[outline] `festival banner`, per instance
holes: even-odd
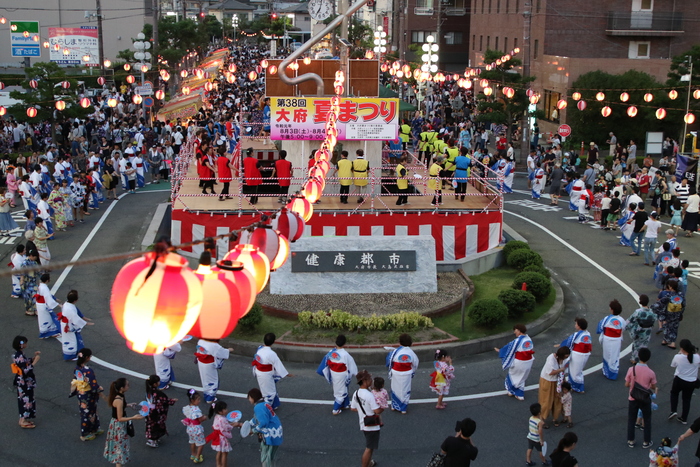
[[[689,184],[694,186],[696,182],[696,176],[698,168],[698,159],[692,157],[681,155],[676,155],[676,179],[679,181],[684,178],[688,179]]]
[[[58,64],[71,65],[82,64],[88,66],[99,66],[99,52],[98,31],[96,26],[84,26],[75,28],[49,27],[50,61]],[[87,62],[82,59],[86,55],[90,58]],[[57,51],[55,44],[59,46]]]
[[[357,98],[340,98],[340,112],[337,120],[338,140],[394,140],[398,138],[399,115],[399,99]],[[325,127],[327,115],[331,108],[331,97],[303,97],[299,98],[271,97],[270,102],[271,115],[270,120],[271,140],[323,140],[325,136]]]

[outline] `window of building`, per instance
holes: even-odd
[[[497,4],[496,11],[497,14],[500,14],[501,0],[497,0]]]
[[[434,35],[432,36],[436,37],[436,32],[424,31],[412,31],[411,36],[411,42],[414,43],[424,43],[429,35]]]
[[[552,122],[558,123],[560,118],[559,114],[559,110],[557,108],[557,103],[561,98],[561,93],[544,89],[543,102],[545,115],[545,119]]]
[[[632,5],[632,11],[653,11],[653,0],[633,0]]]
[[[462,33],[460,32],[447,32],[444,37],[445,37],[445,44],[448,45],[457,45],[462,44]]]
[[[510,1],[511,0],[506,0],[505,3],[505,13],[507,14],[509,13]]]
[[[488,0],[488,14],[491,14],[492,12],[492,0]]]
[[[309,16],[305,16],[304,19],[304,21],[310,21],[311,19],[311,17]]]
[[[504,46],[503,44],[504,51],[507,55],[509,53],[508,46],[508,39],[506,36],[504,39]]]
[[[479,51],[482,52],[483,50],[483,35],[480,36],[479,47]]]
[[[474,34],[472,37],[472,50],[475,50],[476,41],[475,36]]]
[[[541,0],[536,0],[536,13],[540,13],[541,7]]]
[[[481,14],[484,14],[485,12],[485,0],[482,0],[481,3]]]
[[[487,36],[487,40],[486,45],[487,50],[490,49],[490,44],[491,46],[490,40],[490,36]]]
[[[628,58],[633,59],[646,59],[650,58],[650,42],[646,41],[630,41]]]
[[[519,13],[519,0],[515,0],[515,12],[516,14]]]
[[[499,37],[496,37],[495,40],[495,45],[494,49],[496,50],[500,50],[499,47]]]
[[[514,38],[513,48],[517,48],[518,46],[518,38],[516,38],[518,37]]]
[[[539,54],[539,40],[535,39],[537,40],[534,40],[533,59],[537,59]]]

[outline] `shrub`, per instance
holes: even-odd
[[[530,247],[528,243],[521,241],[512,240],[507,242],[503,248],[503,252],[506,262],[511,253],[517,250],[521,249],[525,249],[530,250]]]
[[[526,312],[534,311],[536,300],[532,294],[522,290],[504,289],[499,293],[498,298],[507,308],[509,318],[519,318]]]
[[[538,302],[542,301],[549,295],[551,288],[551,281],[541,274],[534,272],[521,272],[516,276],[513,285],[513,289],[521,290],[523,282],[527,284],[527,291],[531,293]]]
[[[383,331],[388,330],[405,332],[423,328],[432,328],[434,325],[431,319],[416,312],[402,312],[381,316],[373,315],[368,317],[355,315],[339,310],[331,310],[327,311],[318,311],[314,313],[308,311],[304,311],[298,314],[299,323],[302,327],[310,328],[333,329],[355,331],[359,330],[376,331]]]
[[[239,320],[238,325],[239,325],[249,330],[253,330],[262,322],[263,318],[263,311],[261,305],[256,302],[253,305],[250,311],[243,317]]]
[[[526,266],[523,270],[523,272],[535,272],[541,274],[547,278],[549,279],[551,276],[551,274],[549,270],[543,266],[539,266],[534,264],[530,264],[532,265]]]
[[[527,249],[520,249],[513,252],[508,256],[507,261],[508,266],[515,268],[521,271],[528,266],[532,265],[541,266],[543,265],[542,257],[537,252]]]
[[[507,319],[508,315],[508,309],[504,303],[496,299],[482,299],[474,302],[469,309],[469,316],[474,323],[479,326],[489,327],[493,327]]]

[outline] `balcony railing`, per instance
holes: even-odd
[[[619,36],[666,36],[679,35],[684,33],[683,26],[683,15],[679,12],[665,12],[639,11],[637,12],[609,12],[607,28],[606,32],[610,35]]]
[[[414,10],[414,14],[418,16],[431,16],[435,13],[433,12],[435,11],[433,7],[415,7]]]
[[[465,16],[467,12],[466,8],[460,7],[446,7],[444,8],[446,16]]]

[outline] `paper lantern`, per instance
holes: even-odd
[[[169,81],[170,77],[171,77],[169,72],[165,71],[166,72],[162,73],[161,77],[163,80],[164,81]]]
[[[491,87],[487,87],[483,89],[483,91],[484,95],[489,96],[491,96],[493,92],[493,89]]]
[[[307,199],[303,197],[295,197],[286,205],[287,209],[288,209],[300,215],[305,222],[308,222],[311,218],[313,214],[313,207]]]
[[[534,94],[529,98],[529,102],[534,105],[538,103],[540,98],[540,95],[538,94]]]
[[[503,94],[508,98],[513,98],[515,91],[513,88],[509,87],[505,87],[503,90]]]
[[[260,65],[263,69],[268,67],[269,65],[269,64],[268,60],[264,59],[260,62]]]
[[[60,100],[59,100],[55,102],[55,107],[58,111],[62,111],[65,109],[66,105],[64,101]]]
[[[582,111],[586,109],[587,105],[585,101],[584,100],[580,100],[577,104],[577,107],[579,111]]]
[[[388,65],[386,63],[382,63],[380,66],[380,70],[383,72],[387,72],[388,68]]]
[[[91,104],[90,98],[84,97],[80,99],[80,106],[83,108],[88,108]]]
[[[104,77],[101,76],[97,78],[97,83],[101,86],[103,86],[105,84],[106,80]]]
[[[660,120],[665,118],[667,113],[665,109],[664,108],[660,108],[655,111],[656,118]]]
[[[289,256],[290,250],[290,242],[285,236],[280,234],[279,237],[279,249],[274,261],[271,261],[270,266],[270,271],[275,271],[281,267],[287,260]]]
[[[693,98],[698,99],[700,99],[700,89],[697,89],[693,91]],[[0,89],[2,89],[1,87]]]
[[[36,108],[34,107],[29,107],[26,112],[26,113],[29,118],[35,118],[38,112]]]
[[[228,70],[232,73],[235,73],[237,68],[235,64],[233,63],[232,63],[228,66]]]
[[[684,117],[684,122],[688,124],[692,124],[694,123],[696,119],[694,114],[692,113],[687,113]]]
[[[620,100],[623,102],[627,102],[629,99],[629,94],[626,92],[624,92],[620,94]]]
[[[213,89],[213,84],[210,82],[206,82],[204,86],[205,90],[208,92],[212,91]]]
[[[564,99],[560,99],[557,103],[557,105],[556,105],[559,110],[562,110],[566,108],[568,104],[566,103],[568,102]]]
[[[294,242],[300,238],[303,234],[305,223],[299,214],[284,207],[276,214],[275,220],[274,218],[271,224],[273,229],[277,230],[277,231],[291,242]]]
[[[654,97],[652,93],[646,93],[644,96],[644,100],[645,102],[649,102],[653,101]]]
[[[225,268],[213,267],[209,264],[211,260],[210,254],[206,252],[200,262],[199,268],[195,271],[195,275],[201,283],[203,298],[202,306],[200,315],[188,334],[198,338],[210,339],[214,340],[227,337],[235,328],[240,318],[246,314],[252,306],[256,297],[255,289],[256,285],[252,276],[244,268],[242,263],[236,262]],[[237,281],[233,271],[234,267],[242,277]]]
[[[483,88],[489,87],[489,81],[487,79],[483,79],[481,80],[480,81],[480,86]]]
[[[180,75],[183,79],[187,77],[188,75],[188,71],[186,70],[182,70],[180,73]]]
[[[149,253],[128,263],[118,272],[113,284],[110,303],[111,314],[116,328],[127,341],[127,346],[136,352],[144,354],[153,354],[160,353],[167,347],[181,340],[193,326],[199,317],[203,300],[202,288],[200,282],[189,267],[186,259],[174,253],[169,253],[158,256],[154,253]]]
[[[4,116],[6,113],[6,108],[4,106],[0,106],[0,116]]]
[[[276,74],[278,70],[277,66],[273,65],[272,65],[268,67],[268,72],[271,74],[269,75],[274,75]]]
[[[0,24],[6,24],[7,20],[5,17],[0,17]]]
[[[123,69],[128,72],[129,71],[131,70],[131,65],[127,63],[126,62],[123,66]]]
[[[400,79],[404,77],[404,72],[401,70],[397,70],[395,74],[396,77]]]
[[[635,106],[629,106],[627,110],[627,115],[630,117],[634,117],[637,115],[638,111],[637,107]]]
[[[678,98],[678,92],[675,90],[671,90],[668,94],[669,98],[672,100],[674,100]]]
[[[239,243],[252,245],[265,255],[272,264],[279,250],[279,234],[276,230],[272,229],[271,225],[264,225],[255,228],[251,231],[243,231],[240,235]]]
[[[30,88],[37,89],[38,85],[38,81],[34,79],[33,79],[29,81]]]
[[[611,108],[608,106],[604,106],[601,110],[601,115],[604,117],[608,117],[611,113]]]
[[[194,70],[194,74],[198,79],[202,79],[204,75],[204,71],[201,69],[196,69]]]
[[[34,35],[33,37],[32,35],[32,39],[34,42],[38,42],[40,41],[40,37],[38,35]],[[48,47],[47,45],[46,47]]]
[[[250,74],[249,72],[248,77],[250,81],[254,81],[256,80],[258,75],[257,74],[255,71],[250,71]]]
[[[5,88],[5,84],[2,82],[0,82],[0,90],[3,90]]]
[[[112,98],[108,99],[107,103],[109,107],[113,108],[117,106],[118,102],[116,98]]]
[[[314,203],[319,200],[322,194],[323,189],[321,185],[318,181],[318,179],[308,179],[304,185],[302,189],[302,193],[304,196],[310,203]]]
[[[402,66],[401,70],[403,71],[404,75],[409,76],[411,73],[411,69],[410,65],[406,64]],[[457,79],[456,77],[455,80]]]
[[[110,68],[112,66],[112,62],[111,61],[107,59],[108,60],[104,60],[103,64],[105,68]]]
[[[187,86],[183,86],[181,90],[182,94],[187,96],[188,95],[189,95],[191,91],[189,87]]]
[[[28,38],[30,34],[28,31],[25,31],[22,33],[25,38]]]
[[[162,90],[160,89],[156,91],[155,94],[156,99],[163,100],[165,96],[165,92]]]
[[[248,313],[255,302],[257,285],[254,277],[244,266],[244,264],[238,261],[223,260],[216,263],[216,268],[228,271],[233,275],[234,281],[237,285],[241,300],[239,302],[239,312],[241,317]]]
[[[595,97],[596,97],[596,100],[601,101],[603,101],[605,98],[605,94],[602,92],[598,92]]]
[[[527,88],[526,94],[528,98],[534,96],[535,93],[533,89],[529,88],[528,90]]]
[[[582,96],[580,92],[576,92],[572,93],[572,98],[574,101],[578,101],[580,100]]]
[[[395,76],[396,74],[396,70],[394,68],[390,68],[389,71],[389,73],[391,76]]]
[[[133,103],[137,105],[139,105],[141,104],[143,100],[141,96],[139,94],[135,94],[132,98]]]
[[[252,276],[256,283],[256,293],[260,293],[265,287],[269,278],[270,270],[270,263],[268,258],[255,247],[249,244],[238,244],[224,256],[224,261],[238,261],[242,263],[244,267]]]
[[[135,77],[132,75],[127,75],[126,79],[127,83],[132,84],[135,82]]]

